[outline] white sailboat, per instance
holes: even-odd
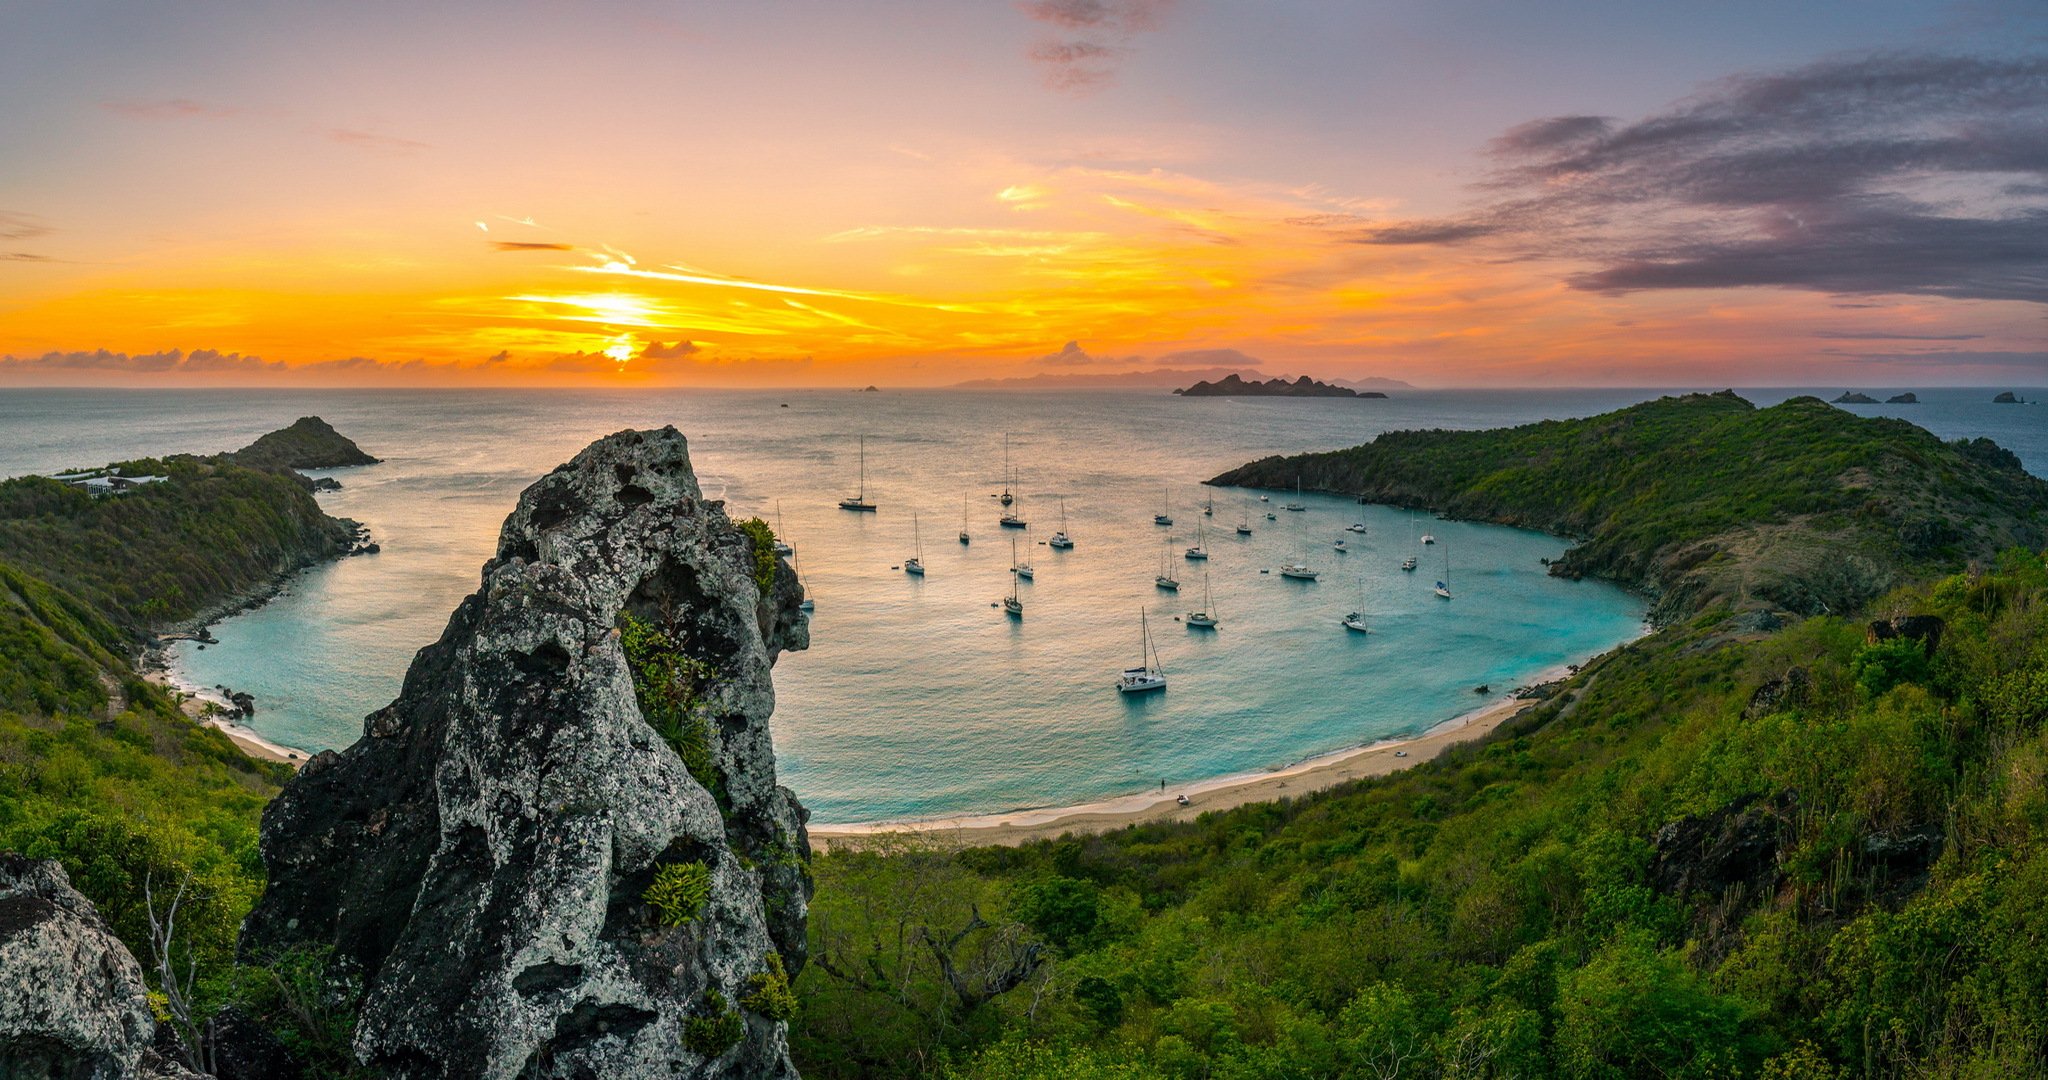
[[[772,546],[775,553],[780,556],[787,557],[794,554],[794,548],[784,538],[784,528],[779,498],[776,502],[776,514],[775,539]]]
[[[1178,591],[1179,581],[1172,576],[1171,564],[1172,560],[1173,537],[1170,533],[1166,540],[1166,548],[1161,557],[1160,571],[1155,577],[1155,586],[1163,590],[1170,591]]]
[[[1361,633],[1370,633],[1369,628],[1366,622],[1365,609],[1365,579],[1362,573],[1359,578],[1360,600],[1358,608],[1345,616],[1342,620],[1342,625],[1348,630]]]
[[[1204,573],[1204,595],[1203,606],[1201,610],[1187,613],[1185,620],[1189,627],[1201,629],[1213,629],[1218,625],[1219,621],[1215,613],[1211,598],[1208,574],[1205,568]]]
[[[1075,545],[1067,530],[1067,516],[1064,506],[1064,498],[1059,496],[1060,520],[1060,527],[1048,541],[1048,546],[1055,549],[1070,549]]]
[[[908,574],[920,577],[924,576],[926,571],[922,561],[921,534],[919,527],[917,513],[913,512],[914,555],[903,562],[903,569]]]
[[[1021,562],[1017,561],[1017,551],[1013,537],[1013,562],[1011,570],[1015,577],[1024,580],[1033,580],[1036,571],[1028,561]]]
[[[1161,512],[1154,517],[1155,524],[1165,526],[1172,526],[1173,520],[1170,510],[1171,506],[1170,483],[1166,488],[1165,499]]]
[[[1401,569],[1406,572],[1412,572],[1417,569],[1418,559],[1412,555],[1404,559],[1401,565]]]
[[[1023,612],[1023,606],[1017,592],[1016,577],[1013,573],[1011,588],[1001,602],[1006,615],[1015,619],[1021,619]],[[1012,542],[1013,552],[1013,566],[1016,560],[1016,544],[1013,536]]]
[[[1204,516],[1214,516],[1213,494],[1206,499],[1204,509]]]
[[[1249,501],[1247,499],[1240,522],[1236,527],[1236,533],[1240,536],[1247,536],[1252,535],[1252,529],[1250,523],[1250,516]]]
[[[1141,606],[1141,664],[1136,667],[1124,669],[1118,679],[1117,688],[1120,693],[1128,694],[1162,690],[1167,686],[1166,676],[1158,660],[1156,649],[1149,634],[1149,627],[1144,610]]]
[[[1297,555],[1294,561],[1282,566],[1279,571],[1282,577],[1295,580],[1314,581],[1319,578],[1319,571],[1306,564],[1304,555],[1300,553],[1300,541],[1297,535]]]
[[[1436,582],[1434,589],[1435,596],[1447,600],[1453,599],[1449,588],[1448,581],[1450,574],[1448,555],[1448,551],[1445,551],[1444,578]]]
[[[860,440],[860,484],[858,493],[854,496],[839,500],[838,505],[841,509],[864,512],[874,512],[877,506],[868,500],[865,491],[865,440],[863,435]]]
[[[959,544],[966,545],[971,544],[971,538],[968,528],[970,512],[970,496],[963,491],[963,513],[960,531],[958,535]]]
[[[799,604],[799,610],[808,613],[815,609],[815,601],[811,595],[806,582],[801,572],[800,559],[792,559],[792,569],[804,594],[803,598]]]
[[[1004,489],[999,497],[1000,504],[1007,508],[1013,504],[1013,496],[1009,488],[1011,476],[1009,461],[1009,435],[1006,431],[1004,445],[1005,449],[1004,456]]]
[[[1297,495],[1296,500],[1283,505],[1283,509],[1292,512],[1303,512],[1308,508],[1300,501],[1301,491],[1301,487],[1299,479],[1297,479]]]
[[[1205,532],[1202,521],[1198,519],[1198,535],[1197,544],[1187,549],[1183,554],[1186,559],[1196,561],[1207,560],[1209,556],[1205,545]]]

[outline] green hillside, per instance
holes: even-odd
[[[1329,491],[1383,503],[1427,507],[1446,516],[1524,526],[1580,540],[1553,569],[1555,573],[1604,577],[1658,594],[1657,617],[1676,618],[1713,603],[1760,604],[1804,614],[1852,611],[1899,583],[1991,557],[2007,547],[2048,545],[2048,483],[2026,473],[2014,456],[1983,439],[1947,443],[1905,420],[1857,417],[1809,396],[1761,410],[1725,392],[1667,398],[1588,418],[1485,431],[1400,431],[1346,450],[1264,459],[1217,476],[1212,484]]]
[[[1879,608],[1941,617],[1947,628],[1931,658],[1917,642],[1868,644],[1859,621],[1817,616],[1774,635],[1740,632],[1706,615],[1612,653],[1491,737],[1406,772],[1311,796],[1101,836],[955,853],[910,848],[820,855],[799,1045],[807,1077],[1670,1077],[2027,1076],[2048,1067],[2048,571],[2038,555],[2013,551],[1994,572],[1951,576],[1885,596]],[[1043,963],[1015,989],[976,999],[1033,946]],[[942,951],[968,993],[946,979]]]

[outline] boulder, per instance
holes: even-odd
[[[140,965],[102,920],[91,903],[74,890],[59,863],[0,853],[0,1077],[94,1080],[197,1076],[152,1050],[157,1026],[148,1004]]]
[[[1921,643],[1926,654],[1931,657],[1938,648],[1941,637],[1945,629],[1945,621],[1939,617],[1931,615],[1909,615],[1888,619],[1874,620],[1867,625],[1866,640],[1870,645],[1902,636]]]
[[[1806,703],[1811,691],[1811,679],[1804,667],[1792,666],[1784,675],[1767,680],[1754,691],[1742,714],[1745,719],[1754,719],[1783,709],[1797,707]]]
[[[271,884],[244,926],[243,950],[255,955],[299,944],[323,944],[364,989],[354,1047],[361,1064],[390,1077],[792,1077],[784,1020],[746,1007],[778,959],[792,976],[802,967],[810,884],[804,810],[776,780],[769,726],[775,656],[808,645],[799,585],[782,559],[757,554],[717,503],[703,500],[680,432],[667,428],[607,436],[526,490],[503,528],[479,590],[460,604],[439,641],[419,652],[394,703],[366,718],[363,737],[345,750],[315,755],[265,812],[260,841]],[[636,642],[653,626],[667,643],[659,672],[689,674],[686,694],[642,701],[621,629]]]

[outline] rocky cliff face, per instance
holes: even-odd
[[[0,855],[0,971],[7,975],[0,982],[0,1077],[124,1080],[146,1077],[190,1077],[196,1075],[158,1057],[151,1047],[156,1028],[137,961],[105,925],[90,902],[74,890],[59,863],[11,854]]]
[[[366,719],[363,738],[344,751],[316,756],[265,813],[261,843],[271,885],[244,929],[244,949],[255,953],[300,943],[330,944],[365,987],[355,1049],[364,1064],[396,1077],[790,1077],[781,976],[801,968],[809,883],[803,809],[776,781],[768,724],[774,701],[769,669],[779,651],[808,645],[794,574],[701,495],[678,431],[625,431],[601,440],[523,492],[478,590],[458,607],[441,639],[419,653],[395,702]]]

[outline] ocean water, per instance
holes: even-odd
[[[345,487],[320,497],[329,512],[364,520],[384,550],[300,574],[275,601],[215,626],[218,646],[180,645],[173,662],[182,679],[254,693],[257,732],[286,745],[320,750],[354,741],[363,716],[391,699],[415,650],[437,638],[455,604],[470,591],[519,490],[599,435],[670,423],[685,431],[705,494],[780,525],[816,602],[812,648],[779,661],[774,728],[780,774],[822,821],[856,822],[1058,805],[1284,764],[1332,750],[1418,732],[1483,702],[1476,684],[1502,691],[1640,633],[1641,600],[1606,584],[1550,579],[1540,562],[1566,547],[1558,538],[1305,494],[1302,514],[1198,481],[1258,456],[1351,445],[1396,427],[1476,428],[1597,413],[1656,395],[1642,390],[1402,392],[1387,401],[1182,399],[1155,393],[355,391],[0,391],[0,476],[155,454],[229,450],[300,415],[319,414],[386,462],[332,473]],[[2014,450],[2035,473],[2048,469],[2048,420],[2033,406],[1990,406],[1989,391],[1920,391],[1925,405],[1856,408],[1916,420],[1945,437],[1987,435]],[[1170,680],[1165,692],[1131,699],[1113,691],[1117,670],[1139,661],[1142,609]],[[1177,556],[1206,525],[1208,586],[1223,625],[1201,632],[1178,620],[1201,605],[1204,567]],[[1006,434],[1028,531],[998,529]],[[1026,616],[1013,622],[992,605],[1009,589],[1012,537],[1037,578],[1019,585]],[[834,502],[854,489],[863,435],[875,515],[839,511]],[[1325,572],[1318,583],[1291,582],[1270,571],[1299,556]],[[913,511],[929,572],[921,581],[896,569],[913,549]],[[1374,632],[1358,636],[1337,623],[1362,598]],[[1151,581],[1169,553],[1182,590],[1169,595]],[[1074,550],[1046,548],[1063,507]],[[1448,573],[1456,600],[1435,599],[1429,586]],[[1151,522],[1170,498],[1174,528]],[[1797,391],[1751,393],[1765,405]],[[1233,532],[1248,512],[1253,536]]]

